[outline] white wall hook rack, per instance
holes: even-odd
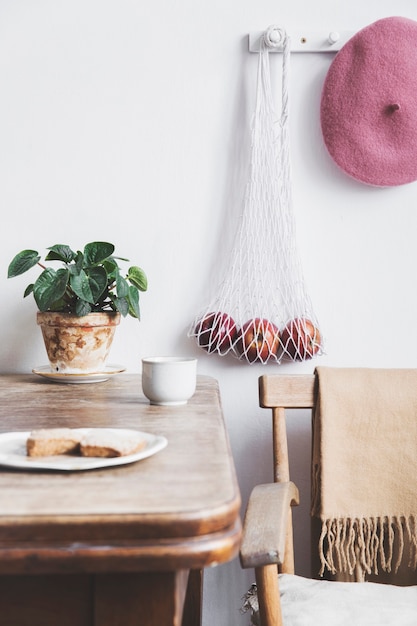
[[[292,52],[337,52],[355,33],[351,31],[340,31],[330,30],[328,31],[298,31],[288,32],[287,34],[291,42],[290,48]],[[268,49],[272,52],[282,52],[283,46],[283,38],[285,35],[283,29],[276,25],[272,25],[265,31],[250,32],[249,37],[249,52],[259,52],[262,39],[266,42]]]

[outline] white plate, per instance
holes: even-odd
[[[39,375],[52,380],[56,382],[69,384],[91,383],[107,381],[112,375],[124,372],[126,368],[122,366],[114,365],[108,365],[103,372],[97,372],[88,374],[53,372],[48,364],[33,369],[32,372]]]
[[[95,457],[85,457],[69,455],[60,455],[44,457],[28,457],[26,453],[26,442],[30,431],[0,433],[0,465],[28,470],[39,469],[69,471],[79,471],[100,468],[104,468],[132,463],[146,458],[153,455],[166,447],[168,442],[165,437],[142,432],[125,429],[105,429],[111,432],[130,433],[140,433],[146,441],[146,447],[134,454],[118,457],[107,458]],[[83,434],[95,429],[81,428],[73,431]]]

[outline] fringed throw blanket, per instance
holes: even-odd
[[[313,465],[312,514],[322,520],[322,530],[319,545],[322,575],[326,568],[333,573],[378,573],[378,568],[387,571],[396,571],[403,560],[407,559],[408,565],[415,569],[417,565],[417,369],[398,369],[334,368],[320,367],[316,369],[319,384],[316,410],[313,421]]]

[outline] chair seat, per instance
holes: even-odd
[[[294,575],[281,574],[279,580],[284,626],[417,626],[417,586],[404,587],[366,582],[360,583],[335,582],[320,580],[313,580]],[[256,597],[252,597],[250,601],[253,625],[260,626]]]

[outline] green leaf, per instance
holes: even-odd
[[[93,304],[98,300],[106,288],[107,284],[107,274],[103,267],[94,267],[89,270],[83,270],[78,274],[70,276],[70,285],[75,294],[81,299]]]
[[[81,317],[90,313],[92,309],[88,302],[84,301],[85,300],[78,299],[76,302],[75,308],[75,312],[76,316]]]
[[[97,302],[102,294],[104,293],[107,287],[108,278],[106,271],[103,267],[94,267],[87,270],[86,271],[90,285],[91,291],[93,296],[94,302]]]
[[[127,278],[136,288],[143,292],[147,290],[148,286],[147,276],[144,271],[140,268],[136,266],[129,267]]]
[[[28,285],[25,290],[24,293],[24,298],[31,294],[32,294],[34,285],[33,283],[29,285]]]
[[[128,298],[123,297],[121,298],[115,298],[114,301],[116,308],[121,314],[124,318],[128,315],[129,311],[129,303],[127,299]]]
[[[128,298],[129,304],[129,312],[131,316],[136,318],[140,321],[140,315],[139,296],[139,292],[137,288],[133,286],[129,286],[129,294]]]
[[[114,280],[116,280],[116,278],[119,273],[119,268],[117,263],[114,257],[109,257],[103,261],[103,267],[106,269],[108,276]]]
[[[105,242],[92,242],[87,244],[84,249],[84,254],[85,266],[89,266],[96,265],[102,262],[113,254],[115,248],[113,244]]]
[[[63,268],[56,271],[50,268],[46,268],[36,281],[33,287],[33,292],[35,300],[40,311],[47,311],[52,305],[54,303],[62,298],[66,290],[69,274],[68,270]]]
[[[76,255],[68,245],[58,244],[48,248],[46,248],[50,251],[45,258],[46,261],[54,260],[58,260],[63,262],[67,264],[71,262],[75,259]]]
[[[129,290],[129,286],[126,280],[119,274],[118,274],[116,278],[116,290],[118,298],[125,298],[128,296]]]
[[[75,264],[71,265],[71,269],[75,269],[73,270],[78,273],[82,270],[84,262],[84,256],[82,252],[78,251],[74,259],[74,263]]]
[[[57,312],[61,312],[65,311],[70,312],[70,310],[68,306],[68,302],[63,297],[52,303],[51,304],[47,310]],[[72,309],[72,305],[71,305],[71,311]]]
[[[69,271],[72,276],[76,276],[79,275],[84,268],[84,254],[79,251],[74,259],[74,262],[67,266]]]
[[[15,277],[22,274],[37,264],[41,258],[38,252],[31,250],[23,250],[15,256],[9,265],[8,270],[8,278]]]
[[[82,270],[76,274],[70,274],[70,286],[73,291],[77,297],[94,305],[94,299],[91,290],[90,283],[86,274],[84,270]]]

